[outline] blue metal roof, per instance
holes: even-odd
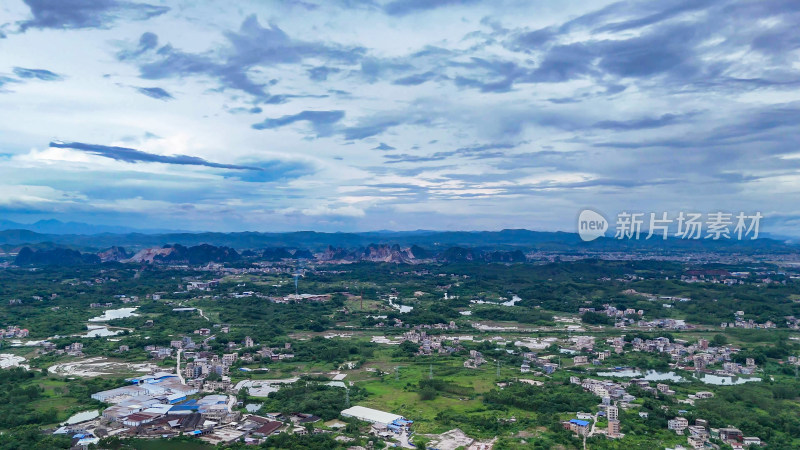
[[[198,410],[199,406],[197,405],[183,404],[185,405],[175,405],[170,408],[170,411],[191,411]]]
[[[580,426],[588,426],[590,422],[586,421],[577,419],[573,419],[569,421],[572,423],[576,424]]]

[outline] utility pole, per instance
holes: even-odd
[[[430,364],[429,367],[429,380],[432,380],[433,376],[432,368],[432,364]]]
[[[349,392],[349,388],[345,387],[346,391],[346,396],[345,405],[348,409],[350,406],[350,401]]]
[[[497,364],[496,373],[496,378],[499,378],[500,376],[500,360],[498,359],[496,360]]]

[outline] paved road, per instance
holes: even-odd
[[[596,413],[593,417],[593,421],[592,426],[588,435],[589,437],[593,436],[596,430],[596,427],[598,418],[598,414]]]
[[[181,355],[182,349],[178,349],[177,353],[176,370],[177,375],[182,385],[186,384],[184,377],[183,377],[180,365],[181,361]]]

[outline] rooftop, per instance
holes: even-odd
[[[344,410],[340,413],[346,417],[353,417],[370,422],[388,424],[398,419],[402,419],[403,417],[399,415],[374,409],[361,406],[354,406]]]

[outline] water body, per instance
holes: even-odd
[[[84,337],[105,337],[114,336],[121,333],[123,331],[117,330],[113,331],[109,329],[109,328],[105,326],[87,325],[88,333],[85,334]]]
[[[512,299],[504,302],[495,302],[480,300],[471,300],[470,303],[479,304],[484,304],[500,306],[515,306],[516,303],[522,300],[519,296],[513,295]]]
[[[67,425],[71,425],[91,420],[95,418],[99,417],[99,410],[92,410],[90,411],[85,411],[75,414],[68,419],[64,424]]]
[[[686,381],[684,378],[674,372],[668,372],[664,373],[655,371],[648,371],[643,378],[649,381],[664,381],[681,382]]]
[[[103,315],[92,318],[89,319],[89,322],[104,322],[116,319],[126,318],[139,315],[134,312],[137,308],[133,307],[131,308],[122,308],[111,310],[106,310]]]
[[[683,382],[688,380],[674,372],[661,372],[652,370],[648,371],[643,375],[641,371],[634,369],[623,369],[625,370],[614,371],[598,372],[597,375],[607,377],[638,378],[642,378],[648,381],[660,381]],[[705,374],[693,377],[704,383],[715,385],[736,385],[750,382],[761,381],[760,377],[746,377],[724,376],[709,374]]]
[[[394,308],[399,310],[400,313],[407,313],[413,310],[413,306],[408,306],[396,304],[389,300],[389,305]]]
[[[763,380],[759,377],[748,377],[726,376],[722,376],[709,374],[705,374],[701,377],[695,377],[704,383],[708,384],[717,385],[736,385],[743,384],[749,382],[754,382]]]
[[[642,375],[640,371],[632,369],[627,369],[623,370],[615,371],[597,372],[597,376],[612,377],[616,377],[631,378],[638,377]]]

